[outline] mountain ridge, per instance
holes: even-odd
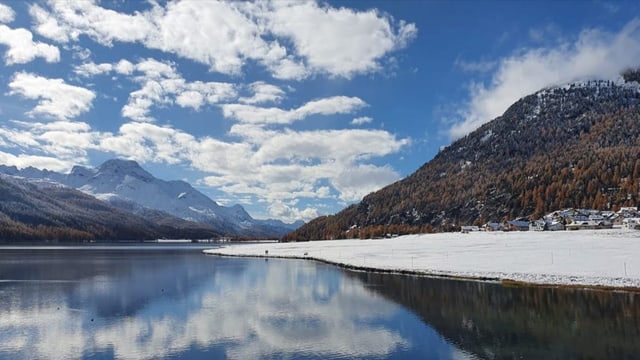
[[[222,235],[210,227],[176,218],[158,211],[137,215],[109,204],[70,187],[44,181],[39,182],[19,177],[2,174],[0,178],[0,192],[4,195],[0,199],[0,242],[13,242],[36,241],[55,242],[118,241],[129,240],[138,241],[162,238],[216,238]]]
[[[76,189],[121,208],[140,214],[150,209],[164,212],[182,219],[211,226],[219,232],[231,236],[278,238],[296,228],[300,223],[286,224],[278,220],[257,220],[252,218],[240,204],[225,208],[194,188],[187,182],[180,180],[167,181],[156,178],[133,160],[111,159],[95,168],[75,166],[66,174],[32,168],[20,169],[0,165],[0,172],[39,181],[48,180]]]

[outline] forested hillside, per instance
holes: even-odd
[[[480,224],[526,216],[536,219],[545,212],[567,207],[591,208],[604,210],[637,205],[640,164],[640,96],[636,79],[637,72],[628,72],[625,77],[628,82],[590,81],[540,91],[517,101],[504,114],[450,145],[410,176],[364,197],[362,201],[347,208],[335,215],[318,218],[287,236],[284,240],[296,240],[374,237],[389,233],[404,233],[453,230],[462,225]]]
[[[179,219],[160,212],[149,212],[144,218],[118,209],[81,192],[67,187],[51,185],[40,187],[20,179],[0,178],[0,242],[41,241],[72,241],[76,242],[95,240],[139,240],[165,238],[208,238],[220,236],[215,231],[201,225]]]

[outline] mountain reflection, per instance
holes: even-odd
[[[397,315],[398,306],[363,286],[360,280],[344,277],[340,271],[332,267],[301,261],[267,261],[217,258],[196,254],[163,254],[149,251],[123,257],[114,252],[40,253],[30,257],[27,253],[2,254],[0,262],[0,357],[54,359],[100,357],[129,359],[179,357],[197,351],[215,357],[239,358],[291,357],[330,358],[383,357],[406,348],[411,344],[399,332],[384,326],[384,322]]]
[[[410,309],[451,342],[462,349],[481,358],[492,359],[640,359],[640,294],[623,292],[588,291],[572,289],[508,287],[493,283],[443,280],[430,278],[356,272],[348,272],[349,276],[362,280],[378,293]]]

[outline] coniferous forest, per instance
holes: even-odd
[[[360,203],[352,205],[335,215],[320,217],[285,237],[287,241],[347,238],[369,238],[397,234],[458,230],[461,225],[479,225],[492,221],[503,221],[519,217],[535,219],[548,212],[564,208],[589,208],[614,211],[623,206],[636,206],[639,198],[640,166],[640,96],[637,83],[632,81],[638,72],[627,72],[624,77],[629,82],[589,81],[543,90],[518,100],[504,114],[442,150],[430,161],[408,177],[364,197]]]

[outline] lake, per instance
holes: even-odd
[[[0,248],[0,358],[5,359],[159,359],[205,359],[218,358],[241,359],[425,359],[584,358],[609,359],[640,358],[640,295],[626,292],[610,292],[563,289],[506,287],[495,283],[458,281],[409,276],[348,271],[329,265],[304,260],[225,258],[202,255],[198,246],[155,246],[142,246],[63,248]]]

